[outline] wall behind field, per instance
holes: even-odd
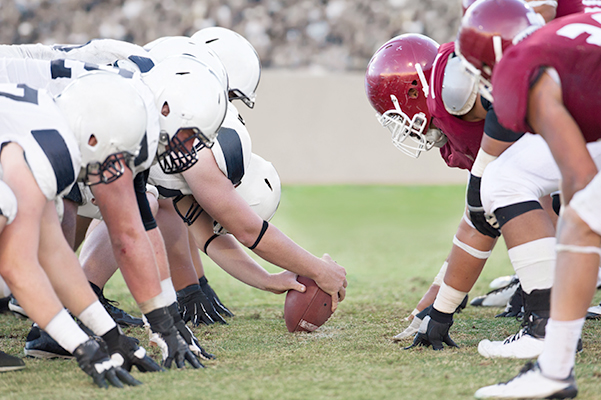
[[[440,156],[437,148],[414,159],[402,153],[391,144],[389,131],[381,126],[366,98],[363,83],[363,73],[316,74],[270,70],[264,70],[257,94],[257,102],[254,109],[250,110],[240,102],[235,103],[245,120],[253,141],[253,151],[274,164],[280,175],[283,183],[320,184],[435,184],[466,183],[466,171],[448,168]]]

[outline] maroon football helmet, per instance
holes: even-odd
[[[426,133],[432,117],[425,102],[429,89],[428,84],[433,64],[436,57],[439,45],[433,40],[425,36],[417,34],[404,34],[391,39],[378,49],[368,64],[365,79],[365,87],[367,96],[370,103],[377,112],[377,117],[381,124],[391,130],[393,143],[399,150],[412,157],[417,158],[422,151],[431,149],[435,143],[426,139]],[[411,139],[412,142],[404,143],[406,139]]]
[[[466,15],[465,14],[467,10],[476,0],[462,0],[462,15]]]
[[[477,76],[480,82],[480,91],[482,95],[492,101],[490,80],[494,66],[501,58],[505,50],[544,24],[543,18],[522,0],[478,0],[469,7],[462,19],[455,45],[455,50],[464,62],[464,65],[469,72]]]

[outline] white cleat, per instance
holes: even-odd
[[[508,286],[513,280],[517,278],[517,275],[509,275],[507,276],[503,276],[496,278],[489,284],[489,288],[492,290],[499,289]]]
[[[483,356],[489,358],[505,358],[532,359],[537,357],[542,353],[544,346],[544,338],[537,338],[531,335],[526,327],[502,341],[498,341],[482,340],[478,346],[478,352]]]
[[[410,325],[403,331],[392,338],[392,340],[396,342],[414,338],[415,334],[417,333],[422,321],[423,320],[417,317],[414,317]]]
[[[563,380],[558,380],[545,377],[537,363],[530,363],[529,361],[517,376],[506,382],[481,388],[474,394],[477,399],[571,399],[576,397],[578,391],[573,373],[567,378]]]
[[[470,303],[472,306],[495,307],[505,307],[513,295],[516,291],[520,283],[518,279],[516,278],[505,286],[495,289],[489,292],[485,295],[479,296],[473,299]]]

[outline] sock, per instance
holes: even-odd
[[[463,301],[467,293],[455,289],[449,286],[443,282],[438,293],[434,303],[434,308],[440,312],[448,314],[454,313],[457,308]]]
[[[63,308],[47,325],[44,329],[58,344],[71,353],[73,353],[77,347],[88,340],[89,338],[80,328],[67,311]]]
[[[173,304],[171,303],[177,302],[177,297],[176,292],[172,283],[172,278],[168,278],[160,282],[161,286],[163,295],[167,304],[168,305]]]
[[[96,300],[79,315],[77,317],[97,336],[101,336],[116,326],[115,321],[110,316],[100,302]]]
[[[553,236],[547,238],[539,239],[516,246],[508,250],[508,254],[515,271],[519,278],[524,292],[528,294],[535,289],[547,289],[552,286],[554,278],[556,254],[555,248],[556,240]]]
[[[577,345],[585,319],[581,318],[573,321],[556,321],[550,318],[546,327],[546,334],[543,353],[539,356],[538,361],[541,370],[545,376],[554,379],[565,379],[570,375],[575,363],[575,357]]]

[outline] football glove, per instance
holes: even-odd
[[[174,303],[168,307],[170,313],[174,321],[174,324],[179,333],[184,340],[188,346],[190,351],[199,358],[206,360],[214,359],[216,357],[214,355],[207,352],[201,347],[199,341],[194,335],[192,331],[188,328],[182,319],[177,309],[177,305]]]
[[[114,365],[122,368],[129,372],[132,368],[135,365],[140,372],[148,372],[165,371],[154,360],[146,355],[146,350],[138,345],[137,339],[124,335],[119,326],[116,326],[101,337],[107,345],[109,354]]]
[[[220,300],[214,291],[208,283],[206,276],[202,276],[204,277],[199,278],[199,284],[201,289],[205,295],[209,300],[217,312],[221,315],[228,317],[233,317],[234,315]]]
[[[494,238],[500,237],[500,232],[498,223],[494,217],[490,216],[486,216],[482,205],[480,193],[481,182],[481,178],[470,174],[470,177],[467,190],[467,199],[468,213],[471,221],[478,231],[484,235]]]
[[[448,322],[439,322],[432,319],[430,315],[427,315],[420,326],[412,344],[404,349],[406,350],[414,347],[421,346],[429,347],[430,345],[435,350],[443,350],[443,343],[446,343],[450,347],[458,347],[454,341],[450,337],[448,332],[454,321]]]
[[[215,309],[212,303],[205,295],[198,284],[193,284],[181,290],[177,291],[177,295],[178,303],[184,323],[190,321],[195,326],[202,324],[209,325],[218,322],[225,324],[227,323],[220,314]]]
[[[167,307],[163,307],[154,310],[145,315],[152,331],[156,335],[153,339],[161,349],[162,353],[162,366],[169,369],[174,361],[178,368],[185,368],[185,360],[191,364],[193,368],[203,368],[203,366],[195,355],[191,352],[174,325],[174,322]]]
[[[105,347],[101,346],[95,339],[90,339],[77,347],[73,353],[81,369],[86,373],[93,378],[94,382],[101,388],[108,388],[107,381],[114,386],[120,388],[124,387],[124,383],[131,386],[141,385],[142,383],[131,376],[127,371],[120,367],[116,367],[111,361]]]

